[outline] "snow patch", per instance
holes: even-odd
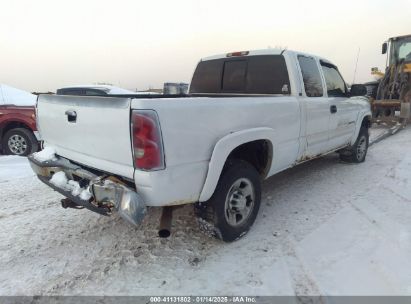
[[[92,196],[88,188],[87,189],[83,189],[80,194],[80,199],[85,200],[89,200]]]
[[[1,295],[39,294],[104,296],[109,292],[118,296],[171,295],[191,294],[197,295],[224,294],[235,295],[247,293],[253,296],[300,296],[294,302],[312,295],[352,296],[356,295],[379,296],[405,296],[411,294],[410,256],[411,216],[410,200],[411,194],[411,160],[406,151],[411,151],[411,127],[372,146],[365,163],[353,166],[339,163],[337,155],[330,155],[312,162],[297,166],[265,181],[259,214],[250,232],[242,239],[230,244],[208,239],[197,229],[191,205],[175,210],[172,236],[168,239],[157,238],[160,208],[150,208],[149,213],[138,230],[115,215],[111,218],[99,216],[92,212],[68,212],[56,204],[61,196],[46,187],[34,177],[27,160],[22,157],[0,156],[0,235],[1,251],[0,284]],[[15,171],[27,176],[25,180],[13,177]]]
[[[71,195],[77,196],[81,194],[82,190],[82,189],[79,184],[78,182],[71,180],[69,180],[68,183],[69,186],[72,187],[71,193],[73,194]]]
[[[83,200],[89,200],[92,196],[88,188],[87,189],[81,188],[78,182],[73,180],[69,180],[64,172],[60,171],[60,172],[55,173],[50,180],[50,183],[60,188],[70,192],[74,196],[78,196]]]
[[[57,160],[56,156],[56,152],[54,148],[52,147],[45,147],[42,151],[34,153],[33,155],[34,159],[40,162],[53,161]]]
[[[30,177],[34,176],[34,172],[31,170],[30,165],[26,157],[14,156],[0,156],[0,184],[4,182],[15,180],[17,179]],[[2,192],[3,188],[0,186],[0,194]],[[2,193],[0,196],[2,198]]]
[[[50,184],[51,183],[57,187],[58,187],[62,188],[67,189],[68,180],[64,172],[58,172],[54,174],[50,180]]]
[[[37,98],[37,96],[28,92],[3,84],[0,84],[0,104],[8,104],[18,106],[34,106],[36,102]]]

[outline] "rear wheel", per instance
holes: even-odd
[[[358,137],[355,143],[350,147],[340,152],[340,159],[346,162],[359,163],[364,162],[367,154],[369,142],[369,135],[368,128],[364,127],[361,127]]]
[[[230,242],[238,239],[247,233],[255,220],[260,206],[261,196],[261,184],[259,174],[255,168],[247,162],[240,160],[230,160],[223,172],[213,196],[206,202],[197,204],[196,211],[199,218],[200,228],[206,232],[226,242]]]
[[[36,138],[31,131],[24,128],[17,128],[9,130],[4,136],[2,143],[3,148],[6,154],[12,155],[25,156],[38,151],[38,143]]]

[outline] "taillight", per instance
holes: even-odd
[[[159,123],[159,121],[156,112],[151,110],[134,110],[132,113],[132,123],[131,127],[134,162],[136,168],[144,170],[155,170],[164,169],[164,155]]]

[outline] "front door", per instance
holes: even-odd
[[[330,150],[334,150],[340,147],[347,146],[350,142],[351,138],[355,131],[357,116],[358,112],[356,102],[351,102],[346,85],[337,68],[333,65],[327,62],[320,61],[321,69],[322,69],[327,89],[327,94],[329,103],[333,110],[330,116],[329,127],[329,140],[328,142]]]

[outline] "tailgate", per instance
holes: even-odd
[[[55,147],[57,154],[86,166],[133,179],[134,168],[133,163],[130,130],[130,105],[131,99],[127,98],[72,96],[46,95],[40,95],[37,107],[38,122],[41,135],[46,145]]]

